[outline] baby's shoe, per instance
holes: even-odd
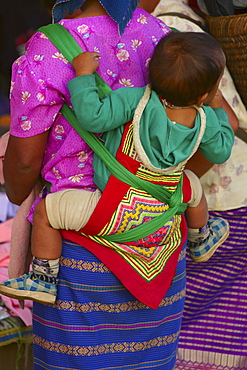
[[[57,291],[57,280],[58,279],[43,275],[36,275],[32,271],[28,274],[25,274],[19,277],[3,281],[0,285],[0,293],[9,297],[14,298],[21,300],[33,300],[45,304],[51,304],[55,303]]]
[[[189,252],[192,259],[197,262],[204,262],[208,260],[215,252],[220,245],[226,240],[229,234],[229,225],[227,221],[220,217],[210,218],[207,225],[203,229],[198,229],[198,233],[196,234],[194,229],[189,229],[188,234],[188,242]]]

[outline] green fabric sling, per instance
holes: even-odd
[[[80,54],[84,52],[83,51],[71,34],[67,30],[67,29],[60,24],[56,23],[55,24],[51,24],[39,28],[38,31],[44,33],[57,48],[63,55],[67,59],[70,64],[72,64],[73,59]],[[109,85],[107,85],[105,81],[95,72],[94,74],[95,76],[97,86],[99,91],[99,96],[101,100],[105,95],[109,94],[112,90]]]
[[[187,203],[181,203],[182,195],[182,179],[179,183],[175,192],[171,193],[164,187],[141,179],[134,175],[118,162],[114,156],[108,151],[95,135],[83,129],[80,125],[73,110],[65,103],[61,109],[61,112],[79,134],[102,160],[113,175],[121,181],[140,190],[143,190],[162,202],[169,204],[169,209],[164,213],[141,225],[136,228],[123,232],[125,233],[104,236],[104,239],[115,242],[128,242],[142,238],[155,232],[171,219],[176,214],[182,214],[187,207]],[[69,32],[61,24],[53,24],[41,27],[37,30],[44,33],[70,63],[72,63],[73,58],[83,52],[83,51]],[[99,97],[102,98],[111,92],[111,88],[107,85],[101,77],[95,72],[96,83],[99,91]]]

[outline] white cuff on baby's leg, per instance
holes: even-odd
[[[184,171],[189,179],[191,187],[192,193],[191,199],[189,200],[188,205],[190,207],[197,207],[201,200],[203,193],[203,191],[201,183],[198,177],[191,171],[186,169]]]

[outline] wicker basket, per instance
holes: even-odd
[[[225,53],[227,62],[227,66],[237,89],[246,107],[247,107],[247,13],[237,15],[229,16],[215,17],[207,16],[205,20],[208,27],[209,32],[214,38],[218,40]]]

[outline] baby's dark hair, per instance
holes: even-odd
[[[172,32],[161,39],[155,49],[149,64],[149,74],[152,89],[160,96],[164,98],[169,102],[177,106],[186,106],[196,104],[199,98],[206,93],[210,93],[215,86],[224,70],[225,64],[225,56],[218,42],[208,34],[203,32]]]

